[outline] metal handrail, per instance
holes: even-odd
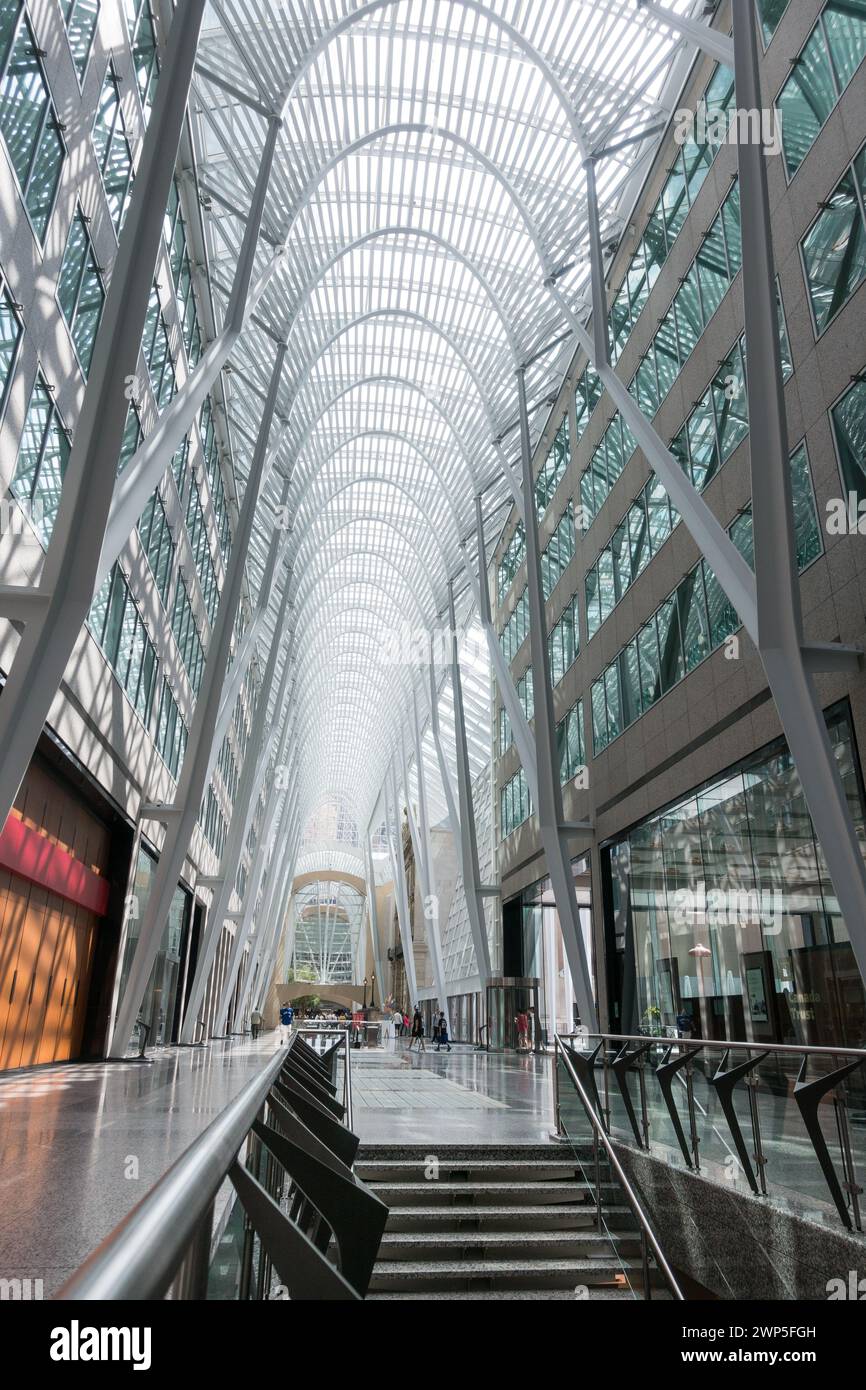
[[[346,1125],[351,1130],[353,1126],[353,1106],[351,1068],[350,1029],[341,1027],[333,1030],[338,1035],[335,1046],[342,1047],[344,1072],[343,1077],[343,1103],[345,1110]],[[320,1029],[309,1027],[305,1022],[298,1030],[298,1035],[302,1037],[306,1031],[312,1036],[320,1037],[323,1032],[327,1035],[328,1029]]]
[[[600,1118],[597,1114],[568,1054],[568,1049],[563,1045],[565,1040],[558,1034],[554,1036],[554,1067],[557,1057],[561,1057],[583,1105],[595,1133],[596,1143],[600,1141],[635,1218],[640,1226],[643,1236],[651,1248],[657,1264],[673,1297],[679,1301],[685,1301],[685,1297],[662,1250],[651,1224],[637,1195],[622,1166]]]
[[[650,1034],[627,1035],[590,1031],[586,1033],[558,1034],[564,1041],[576,1038],[593,1038],[621,1042],[632,1042],[644,1044],[650,1042],[665,1045],[678,1044],[684,1047],[694,1046],[703,1049],[714,1047],[726,1051],[730,1050],[775,1053],[789,1053],[801,1056],[807,1055],[844,1056],[866,1060],[866,1049],[837,1046],[821,1046],[766,1043],[759,1041],[746,1042],[718,1039],[709,1039],[693,1036],[687,1038]]]

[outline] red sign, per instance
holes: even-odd
[[[22,822],[17,816],[10,815],[0,835],[0,866],[98,915],[106,915],[110,891],[108,882],[62,848]]]

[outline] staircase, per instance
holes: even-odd
[[[642,1266],[636,1223],[617,1186],[602,1173],[605,1231],[597,1231],[594,1195],[570,1149],[564,1145],[475,1146],[430,1144],[414,1146],[361,1146],[354,1170],[391,1209],[368,1292],[370,1299],[536,1300],[625,1299],[641,1296]],[[653,1278],[653,1298],[667,1295]],[[587,1154],[587,1172],[593,1168]]]

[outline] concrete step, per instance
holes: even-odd
[[[530,1260],[636,1257],[640,1254],[640,1239],[635,1233],[613,1233],[609,1236],[593,1231],[562,1231],[478,1232],[395,1233],[386,1230],[379,1249],[379,1261],[413,1262],[462,1260],[470,1263],[492,1260],[506,1260],[524,1267]]]
[[[511,1206],[525,1209],[549,1203],[586,1205],[594,1203],[593,1189],[576,1180],[520,1182],[482,1182],[470,1180],[461,1182],[439,1181],[422,1182],[402,1181],[372,1184],[372,1189],[389,1207],[427,1205],[443,1206],[461,1204]],[[612,1201],[617,1191],[613,1183],[601,1182],[602,1202]]]
[[[554,1288],[571,1290],[625,1284],[624,1272],[636,1282],[641,1278],[641,1260],[634,1258],[619,1260],[609,1255],[596,1258],[546,1258],[521,1260],[518,1266],[513,1260],[482,1259],[475,1261],[449,1260],[411,1261],[376,1261],[370,1283],[370,1292],[462,1292],[477,1289],[511,1289],[532,1290]]]
[[[459,1292],[443,1290],[432,1292],[370,1292],[366,1300],[383,1301],[510,1301],[576,1301],[576,1294],[573,1288],[513,1289],[485,1290],[475,1288]],[[636,1295],[626,1285],[594,1287],[589,1290],[589,1301],[634,1301]],[[653,1301],[670,1300],[667,1290],[653,1289]]]
[[[374,1161],[421,1161],[431,1155],[448,1162],[458,1159],[475,1160],[518,1160],[522,1163],[537,1160],[570,1160],[575,1152],[567,1142],[498,1144],[481,1143],[467,1144],[441,1144],[428,1142],[423,1144],[378,1144],[362,1143],[357,1151],[356,1162],[363,1163]],[[591,1154],[591,1145],[585,1151]]]
[[[423,1180],[431,1183],[446,1180],[450,1182],[466,1181],[483,1182],[558,1180],[574,1179],[582,1180],[584,1175],[578,1162],[560,1159],[523,1161],[518,1159],[454,1159],[428,1155],[425,1159],[403,1160],[399,1159],[363,1161],[354,1165],[355,1174],[367,1183]],[[434,1157],[438,1167],[430,1166]]]
[[[513,1205],[495,1205],[396,1206],[391,1209],[386,1229],[390,1233],[482,1230],[495,1232],[500,1231],[590,1230],[595,1228],[595,1203],[587,1206],[573,1202],[566,1205],[549,1204],[533,1205],[529,1214],[524,1207]],[[629,1206],[608,1204],[604,1211],[606,1225],[610,1230],[634,1229],[634,1219]]]

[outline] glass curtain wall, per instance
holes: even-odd
[[[787,744],[780,740],[672,806],[653,815],[604,851],[613,892],[605,915],[609,946],[624,936],[623,1023],[625,1030],[657,1035],[674,1034],[684,1015],[690,1016],[692,1036],[772,1043],[862,1046],[866,1030],[865,992]],[[832,745],[862,844],[864,840],[864,810],[857,759],[847,709],[837,709],[828,720]]]
[[[147,986],[131,1041],[131,1047],[139,1049],[142,1041],[140,1024],[145,1024],[151,1029],[146,1038],[146,1045],[157,1046],[174,1041],[179,1021],[178,1015],[189,943],[192,900],[190,893],[179,884],[174,895],[159,950]],[[146,909],[158,860],[140,843],[130,899],[127,938],[125,944],[119,998],[123,995]]]

